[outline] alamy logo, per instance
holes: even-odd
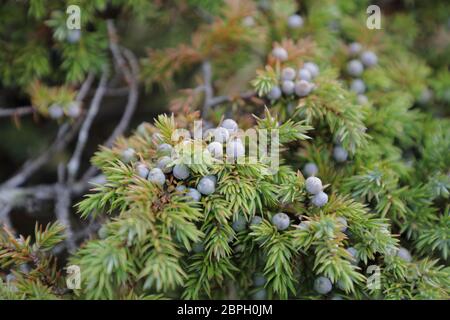
[[[366,21],[366,25],[368,29],[381,29],[381,10],[379,6],[375,5],[371,5],[369,6],[368,6],[366,11],[369,16]]]
[[[171,138],[174,143],[172,154],[173,158],[182,159],[183,164],[193,164],[224,163],[251,164],[262,163],[267,166],[267,172],[262,172],[262,174],[275,174],[279,168],[279,154],[280,150],[279,133],[279,129],[253,129],[230,131],[221,127],[214,129],[209,129],[203,132],[202,127],[202,121],[194,121],[194,127],[193,138],[189,131],[184,129],[179,129],[175,130]],[[212,141],[206,148],[203,140]]]
[[[380,280],[381,276],[380,267],[376,265],[369,265],[366,271],[370,276],[367,279],[367,288],[370,290],[379,290],[381,287],[381,282]]]
[[[75,5],[71,5],[67,7],[66,12],[69,16],[68,16],[66,21],[66,25],[69,30],[80,30],[81,28],[81,10],[79,6]]]
[[[80,289],[81,285],[81,270],[79,266],[77,265],[71,265],[67,267],[67,273],[66,284],[68,289]]]

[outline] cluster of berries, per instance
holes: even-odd
[[[235,160],[245,155],[245,148],[244,144],[241,139],[237,135],[239,129],[238,124],[232,119],[225,119],[220,125],[219,127],[206,130],[204,134],[204,139],[207,141],[212,141],[207,145],[207,150],[213,158],[219,160],[223,158],[224,154],[224,147],[225,149],[227,158]]]
[[[58,103],[54,103],[48,107],[48,114],[50,118],[55,119],[55,120],[60,119],[65,115],[71,118],[78,118],[81,114],[82,110],[80,102],[76,101],[73,101],[68,104],[64,106]]]
[[[286,96],[290,96],[294,94],[299,97],[304,97],[310,94],[315,87],[315,85],[312,81],[319,73],[319,67],[313,62],[305,62],[303,66],[297,70],[291,67],[286,67],[281,70],[280,83],[272,87],[267,96],[272,101],[280,99],[283,94]],[[279,46],[272,49],[272,55],[279,61],[286,61],[288,58],[288,52],[283,48]]]
[[[138,158],[136,152],[133,148],[128,148],[122,151],[121,158],[124,163],[132,163],[136,171],[137,175],[148,180],[158,186],[163,187],[166,183],[167,175],[171,175],[179,182],[174,191],[182,193],[196,202],[200,201],[202,196],[214,193],[216,189],[217,179],[214,175],[207,175],[200,178],[195,188],[188,187],[181,182],[186,181],[191,177],[191,171],[188,165],[180,162],[180,157],[171,144],[164,143],[159,133],[155,133],[152,140],[156,143],[156,152],[160,157],[152,167],[147,163],[142,161],[136,162]],[[208,143],[204,149],[202,143],[202,153],[207,159],[216,160],[222,160],[224,153],[227,158],[235,160],[241,157],[245,156],[245,147],[243,141],[236,136],[239,130],[238,124],[233,119],[225,119],[218,127],[206,130],[203,136],[203,142]],[[186,138],[181,144],[190,143],[190,138]]]
[[[306,189],[308,193],[312,195],[311,203],[315,206],[317,207],[321,207],[325,205],[328,201],[328,195],[324,192],[323,191],[322,181],[318,178],[314,176],[311,176],[306,179],[305,184]]]
[[[368,101],[367,97],[364,95],[366,88],[364,81],[360,78],[366,68],[374,67],[378,62],[378,57],[374,52],[370,51],[363,51],[362,45],[355,42],[350,44],[348,48],[348,52],[352,59],[348,62],[346,70],[349,75],[354,78],[350,85],[350,89],[357,94],[358,103],[362,104],[366,104]]]
[[[137,175],[148,180],[152,183],[163,188],[166,182],[166,175],[171,174],[178,182],[185,181],[192,175],[188,166],[182,163],[175,164],[175,159],[169,156],[172,152],[173,149],[171,145],[164,143],[157,146],[158,154],[164,154],[156,163],[156,165],[152,168],[146,163],[142,162],[138,162],[135,164],[135,168]],[[202,195],[209,195],[215,192],[217,179],[214,175],[206,175],[200,179],[195,188],[189,188],[180,183],[175,189],[176,192],[183,193],[189,198],[196,202],[201,200]],[[129,163],[135,161],[137,157],[136,152],[133,148],[127,148],[122,153],[122,162]]]

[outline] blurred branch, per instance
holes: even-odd
[[[138,97],[138,84],[137,79],[139,72],[139,68],[137,60],[133,53],[129,50],[124,48],[123,51],[125,56],[129,62],[131,70],[131,81],[129,84],[129,92],[127,104],[125,107],[125,110],[121,119],[111,135],[104,145],[110,147],[118,136],[122,135],[127,128],[134,113],[137,105]]]
[[[39,201],[53,201],[57,196],[57,182],[52,184],[42,184],[29,187],[18,187],[6,189],[2,189],[0,193],[0,210],[7,206],[12,209],[23,205],[27,199]],[[76,197],[80,196],[86,192],[92,187],[94,182],[101,179],[103,175],[99,175],[87,180],[81,180],[73,183],[69,189],[71,197]]]
[[[0,189],[7,188],[11,188],[19,186],[25,182],[28,178],[49,161],[53,155],[61,150],[66,147],[66,146],[75,135],[81,123],[79,120],[71,127],[69,123],[65,123],[60,126],[57,136],[55,140],[50,147],[39,156],[32,160],[28,161],[22,166],[21,170],[2,184],[0,185]]]
[[[120,96],[128,95],[129,93],[129,88],[127,87],[121,87],[119,88],[107,88],[105,92],[105,96],[109,96],[113,97]]]
[[[58,182],[55,186],[56,193],[55,202],[55,215],[58,221],[65,227],[64,232],[66,236],[66,242],[69,252],[73,252],[75,250],[76,246],[70,221],[70,210],[71,202],[70,191],[65,182],[65,167],[64,163],[61,163],[58,168]]]
[[[105,92],[107,81],[107,73],[105,70],[102,75],[98,86],[95,94],[91,102],[89,110],[79,132],[77,144],[74,152],[67,166],[68,170],[68,182],[70,185],[74,181],[79,168],[81,156],[86,144],[89,135],[89,131],[92,125],[94,119],[97,114],[102,100]]]
[[[66,166],[62,161],[58,169],[58,183],[54,185],[56,190],[55,205],[55,214],[59,222],[65,226],[65,231],[67,248],[71,253],[76,249],[76,243],[70,221],[70,209],[72,201],[70,189],[75,180],[80,164],[80,159],[89,136],[89,132],[95,117],[97,114],[106,89],[108,74],[105,70],[102,75],[86,116],[82,124],[78,136],[78,140],[75,149],[71,158],[67,165],[67,170],[68,176],[66,182],[65,172]],[[86,87],[80,92],[82,96],[87,94],[89,88]]]
[[[86,79],[83,83],[78,92],[76,97],[76,101],[80,101],[84,100],[87,95],[88,94],[94,80],[94,75],[91,71],[91,73],[89,73]]]
[[[0,117],[19,116],[31,114],[34,112],[34,108],[31,106],[22,106],[24,107],[10,108],[6,109],[4,108],[0,108]]]
[[[244,99],[245,100],[253,98],[255,96],[255,92],[253,91],[248,91],[241,94],[237,97],[224,96],[220,96],[212,97],[209,101],[208,108],[211,108],[217,105],[219,105],[223,103],[230,102],[234,101],[236,98]]]
[[[126,81],[129,85],[133,81],[131,72],[126,65],[125,60],[122,55],[118,43],[118,36],[114,21],[110,19],[111,20],[107,20],[107,24],[109,41],[109,46],[113,56],[114,60],[118,67],[124,75]]]
[[[210,61],[204,61],[202,65],[203,83],[204,84],[196,88],[203,90],[205,95],[202,111],[202,116],[206,116],[207,112],[212,108],[223,103],[230,102],[234,101],[236,98],[245,99],[243,100],[250,99],[255,96],[255,92],[251,91],[244,92],[237,97],[225,96],[214,96],[214,92],[212,84],[212,69]]]
[[[138,85],[139,65],[136,57],[128,48],[119,48],[117,41],[118,37],[116,28],[112,20],[108,20],[108,29],[110,40],[110,47],[114,60],[125,79],[129,88],[127,103],[122,117],[110,136],[104,143],[105,146],[110,147],[118,136],[122,135],[128,127],[137,105],[139,92],[138,91]],[[95,167],[91,166],[85,173],[82,179],[84,180],[88,179],[98,171]]]

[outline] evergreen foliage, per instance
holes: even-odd
[[[450,153],[450,123],[448,117],[450,93],[448,22],[449,7],[440,1],[425,3],[402,1],[404,9],[383,12],[382,30],[370,30],[365,26],[367,1],[254,1],[250,0],[153,2],[116,0],[80,1],[83,12],[81,37],[68,34],[61,4],[40,0],[32,0],[26,5],[7,1],[0,13],[0,33],[6,45],[0,54],[1,87],[16,89],[30,100],[34,113],[55,119],[59,126],[74,125],[86,119],[83,109],[73,117],[73,104],[87,108],[78,100],[85,80],[101,78],[98,91],[114,69],[120,69],[129,90],[139,83],[148,91],[164,93],[172,115],[161,114],[151,123],[144,122],[130,134],[121,134],[99,148],[90,161],[103,177],[76,205],[77,217],[101,227],[70,252],[66,265],[78,265],[82,271],[81,289],[67,290],[62,266],[55,259],[72,235],[67,223],[55,222],[44,228],[36,225],[33,237],[19,237],[6,225],[0,232],[0,299],[374,299],[448,299],[450,295]],[[127,22],[135,17],[150,30],[153,23],[167,27],[173,16],[180,18],[174,29],[190,26],[186,37],[172,35],[165,43],[138,49],[140,76],[134,83],[131,77],[138,74],[127,49],[117,45],[110,21]],[[270,146],[280,148],[280,165],[274,172],[269,157],[250,158],[252,139],[241,135],[239,128],[268,133]],[[24,27],[9,33],[21,18],[29,20]],[[0,202],[14,194],[0,187]],[[202,120],[203,130],[198,137],[194,121]],[[61,116],[55,117],[55,105],[61,109]],[[296,71],[293,78],[286,69]]]

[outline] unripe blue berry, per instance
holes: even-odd
[[[311,176],[306,179],[305,184],[306,190],[311,194],[317,194],[321,192],[323,188],[321,179],[317,178],[318,177]]]
[[[121,157],[122,155],[122,161],[126,163],[128,163],[136,159],[136,153],[134,149],[132,148],[128,148],[123,151]]]
[[[370,51],[366,51],[361,54],[361,60],[364,65],[364,66],[369,67],[375,66],[377,64],[378,60],[377,56],[374,52]]]
[[[318,172],[318,168],[316,164],[311,162],[308,162],[304,167],[303,171],[305,175],[305,176],[309,177],[314,176],[316,176]]]
[[[231,133],[232,132],[236,132],[238,129],[238,124],[232,119],[226,119],[222,122],[221,127],[222,127],[226,129]]]
[[[253,225],[257,225],[263,222],[261,221],[263,220],[262,217],[258,216],[254,216],[252,219],[250,224]]]
[[[343,147],[339,146],[335,146],[333,150],[333,157],[337,163],[338,162],[340,163],[346,161],[348,157],[348,153]]]
[[[298,72],[298,79],[307,81],[311,81],[312,80],[312,76],[309,70],[305,68],[300,68]]]
[[[186,196],[191,197],[193,201],[198,202],[200,201],[201,197],[201,195],[199,191],[193,188],[188,188],[188,193],[187,191]]]
[[[352,263],[354,264],[358,264],[359,260],[357,253],[357,251],[354,247],[350,247],[345,250],[351,255],[352,259]]]
[[[288,54],[286,50],[284,48],[280,47],[275,47],[272,51],[272,56],[273,54],[274,58],[280,61],[286,61],[288,58]]]
[[[150,171],[147,179],[151,182],[157,185],[162,186],[164,185],[166,177],[165,176],[162,170],[158,168],[154,168],[151,170]]]
[[[161,169],[164,173],[170,173],[172,170],[172,166],[168,165],[172,162],[172,159],[171,158],[167,156],[164,156],[160,158],[157,164],[157,167]]]
[[[214,183],[216,186],[217,182],[217,177],[214,175],[207,175],[203,177],[206,178],[211,179]]]
[[[176,164],[173,168],[173,175],[176,179],[180,180],[184,180],[188,178],[190,174],[190,171],[188,167],[184,164]]]
[[[265,289],[264,288],[260,288],[260,289],[254,292],[252,296],[252,299],[255,300],[266,300],[267,298],[267,293]]]
[[[365,92],[366,88],[365,83],[360,79],[354,79],[351,83],[350,90],[358,94],[362,94]]]
[[[67,115],[72,118],[77,118],[80,116],[81,112],[81,107],[79,102],[75,101],[72,101],[67,108]]]
[[[54,119],[58,119],[62,118],[64,114],[64,110],[63,109],[60,105],[56,104],[52,104],[48,109],[48,111],[50,118]]]
[[[282,80],[290,80],[290,81],[294,80],[296,76],[296,72],[293,68],[289,67],[287,67],[282,70],[281,77]]]
[[[172,153],[173,147],[169,144],[165,143],[161,143],[157,148],[157,152],[161,154],[162,155],[170,155]]]
[[[226,146],[226,151],[227,157],[228,157],[235,160],[241,157],[245,156],[245,147],[240,139],[234,139],[230,141],[229,140]]]
[[[207,146],[207,149],[210,153],[213,158],[218,159],[222,159],[223,155],[223,146],[220,142],[214,141]]]
[[[236,220],[232,222],[232,227],[235,232],[240,232],[246,229],[247,225],[247,222],[245,218],[242,214],[239,214]]]
[[[221,127],[217,127],[219,128],[214,129],[214,141],[221,143],[226,143],[229,138],[229,131],[225,128]]]
[[[300,15],[296,14],[294,14],[288,17],[288,26],[293,29],[301,28],[302,27],[304,23],[303,19]]]
[[[278,100],[280,98],[282,94],[281,90],[279,86],[273,86],[267,95],[267,97],[271,100]]]
[[[260,287],[264,286],[267,280],[266,280],[265,276],[261,273],[255,273],[253,277],[253,285],[256,287]]]
[[[79,29],[72,29],[68,30],[66,38],[67,41],[72,44],[79,42],[79,41],[81,37],[81,30]]]
[[[276,227],[279,230],[284,230],[288,228],[290,224],[290,220],[288,215],[284,213],[281,212],[276,214],[272,217],[272,222]]]
[[[328,201],[328,196],[326,193],[322,192],[321,192],[317,194],[312,198],[312,204],[317,207],[321,207],[325,205]]]
[[[361,52],[362,48],[361,44],[356,42],[354,42],[350,44],[348,48],[348,51],[350,55],[355,56],[359,54]]]
[[[313,79],[314,78],[318,76],[320,72],[319,68],[317,64],[313,62],[306,62],[305,64],[304,62],[303,68],[309,71]]]
[[[214,137],[214,133],[215,129],[213,128],[210,128],[206,129],[203,133],[203,138],[204,140],[208,140],[212,137]]]
[[[294,93],[295,85],[294,81],[286,80],[282,82],[282,90],[285,95],[290,95]]]
[[[412,261],[412,257],[410,253],[406,248],[400,247],[397,252],[397,256],[401,259],[407,262],[411,262]]]
[[[197,186],[197,190],[202,194],[205,195],[209,195],[213,193],[214,194],[216,181],[214,181],[214,179],[209,176],[206,176],[201,178]]]
[[[347,73],[352,76],[356,77],[361,75],[363,73],[364,69],[364,67],[360,60],[353,59],[355,60],[351,60],[347,65]]]
[[[329,293],[332,289],[332,284],[330,280],[326,277],[321,276],[317,278],[316,279],[314,283],[314,289],[317,293],[321,294],[325,294]]]
[[[300,80],[295,83],[295,89],[294,89],[297,96],[301,97],[305,97],[306,96],[311,92],[313,88],[312,84],[305,80]]]
[[[143,163],[139,163],[136,167],[136,171],[139,176],[145,179],[148,175],[149,174],[149,170],[147,166]]]

